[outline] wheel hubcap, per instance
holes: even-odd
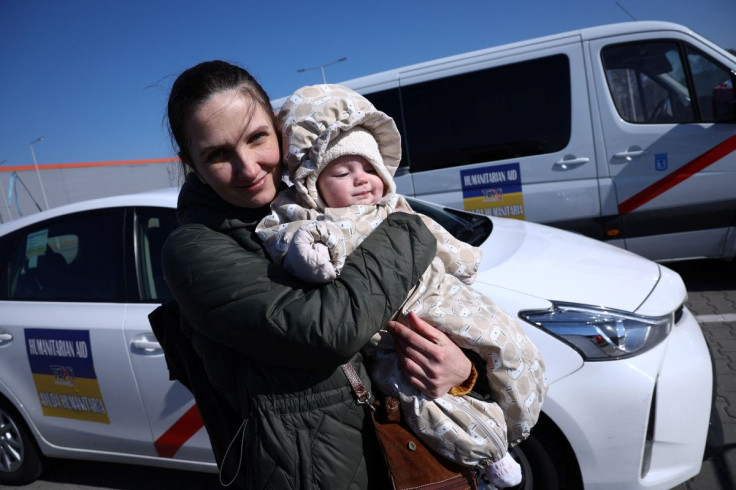
[[[16,471],[20,468],[23,457],[23,446],[18,428],[6,412],[0,410],[0,471],[9,473]]]

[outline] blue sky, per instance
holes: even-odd
[[[167,93],[177,73],[201,61],[218,58],[241,64],[257,77],[272,98],[284,97],[300,86],[322,82],[319,68],[301,73],[297,69],[315,67],[347,56],[347,60],[324,68],[330,83],[453,54],[584,27],[632,20],[664,20],[683,24],[725,48],[736,49],[736,0],[523,0],[383,1],[320,0],[288,1],[214,0],[210,1],[118,0],[0,0],[0,160],[7,166],[32,164],[29,143],[42,135],[46,140],[33,145],[39,165],[50,164],[173,157],[174,153],[164,123]]]

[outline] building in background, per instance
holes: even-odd
[[[38,170],[32,165],[13,166],[7,165],[0,165],[0,222],[6,222],[19,217],[36,213],[46,208],[46,200],[51,208],[74,202],[101,197],[139,192],[166,187],[179,186],[183,183],[183,176],[178,158],[155,159],[39,165]]]

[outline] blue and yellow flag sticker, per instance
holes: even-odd
[[[25,329],[26,347],[32,374],[44,416],[54,416],[110,424],[108,415],[95,373],[88,330]]]
[[[480,214],[520,219],[525,219],[521,174],[519,163],[513,163],[460,171],[462,185],[464,210]]]

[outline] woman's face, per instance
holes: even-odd
[[[189,152],[193,167],[200,180],[212,187],[224,200],[233,205],[246,208],[257,208],[268,204],[274,199],[281,180],[281,170],[279,145],[272,118],[262,107],[248,96],[235,89],[215,94],[194,112],[187,126],[190,139]]]

